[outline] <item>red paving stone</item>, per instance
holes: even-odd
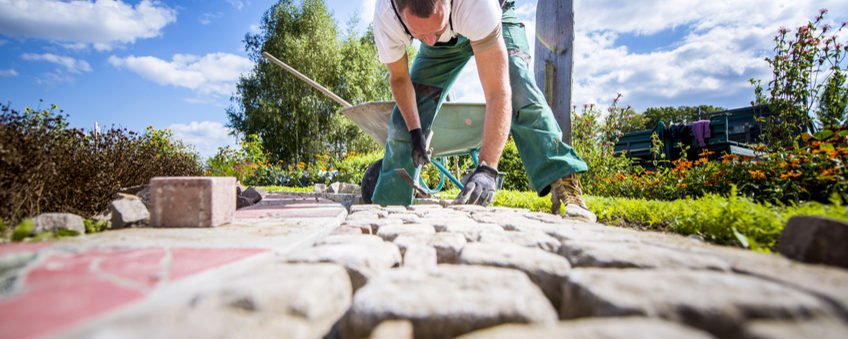
[[[173,281],[267,251],[267,249],[174,248],[168,250],[161,248],[143,248],[139,249],[93,250],[81,253],[54,253],[30,270],[23,279],[23,287],[17,294],[0,301],[0,338],[31,338],[50,334],[95,317],[115,308],[142,298],[166,276]],[[2,248],[6,253],[32,251],[35,247]],[[166,258],[169,250],[172,257],[168,266]]]
[[[34,252],[49,246],[52,245],[49,243],[12,243],[0,245],[0,257],[10,254],[15,253],[30,252]]]

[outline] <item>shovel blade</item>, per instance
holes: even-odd
[[[428,197],[431,196],[430,193],[417,185],[416,184],[413,179],[406,170],[402,168],[398,168],[393,171],[406,183],[419,192],[423,194]]]

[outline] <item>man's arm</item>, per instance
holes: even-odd
[[[414,89],[410,78],[408,66],[408,58],[405,53],[400,59],[387,65],[390,75],[390,85],[391,91],[406,124],[408,130],[412,130],[421,127]]]
[[[487,165],[497,169],[498,163],[508,136],[511,122],[511,88],[509,84],[508,59],[506,48],[503,39],[498,39],[498,44],[482,51],[474,51],[478,70],[486,101],[486,112],[481,150],[479,154],[479,160],[485,161]]]

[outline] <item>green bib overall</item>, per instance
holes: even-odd
[[[509,6],[502,14],[502,31],[509,57],[509,75],[512,94],[512,115],[510,132],[515,142],[532,187],[542,197],[550,191],[550,186],[555,180],[571,174],[587,171],[587,165],[572,148],[561,141],[562,133],[550,108],[534,80],[534,75],[529,63],[529,49],[524,26],[516,17],[513,6]],[[415,89],[422,130],[429,129],[447,94],[473,53],[469,40],[459,34],[454,40],[432,46],[422,44],[410,70],[411,80]],[[394,107],[389,128],[381,172],[372,199],[374,203],[382,205],[410,205],[413,200],[413,190],[393,171],[397,168],[404,168],[411,174],[415,169],[411,160],[410,137],[406,124],[397,106]]]

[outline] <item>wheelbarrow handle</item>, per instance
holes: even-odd
[[[302,80],[323,93],[341,105],[345,108],[352,107],[352,105],[331,91],[327,89],[311,79],[302,74],[290,66],[284,63],[269,53],[267,52],[262,52],[263,57],[278,65],[291,73]]]

